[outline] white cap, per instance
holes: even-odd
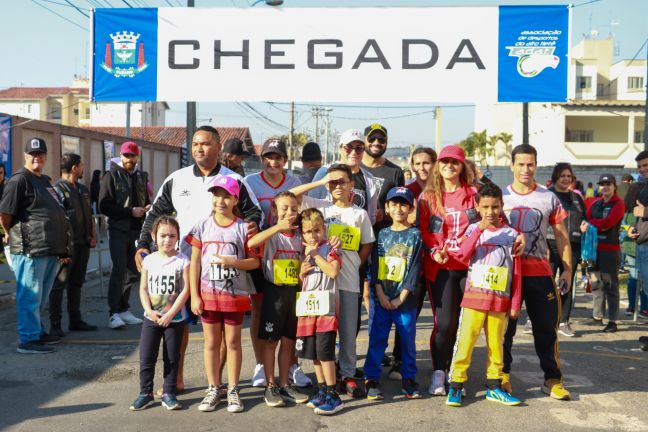
[[[340,145],[344,146],[356,141],[364,143],[364,135],[358,130],[354,129],[350,129],[345,131],[341,134],[340,141]]]

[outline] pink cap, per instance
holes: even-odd
[[[465,153],[463,149],[457,145],[450,145],[442,148],[441,152],[440,152],[437,160],[440,160],[448,158],[457,160],[461,162],[465,162]]]
[[[123,155],[127,154],[131,154],[140,155],[140,150],[136,143],[131,141],[127,141],[122,144],[120,153]]]
[[[217,175],[210,180],[207,185],[207,190],[212,193],[214,188],[219,188],[223,189],[231,195],[237,197],[238,199],[240,191],[240,187],[237,180],[229,176]]]

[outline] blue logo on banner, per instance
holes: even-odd
[[[569,31],[569,6],[500,6],[499,11],[498,84],[498,102],[567,102]]]
[[[97,9],[94,14],[94,42],[93,101],[152,101],[157,99],[157,8],[133,8],[131,9]]]

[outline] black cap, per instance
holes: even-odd
[[[317,161],[322,160],[322,155],[321,150],[318,144],[314,142],[309,142],[303,146],[302,151],[301,162]]]
[[[285,158],[287,158],[287,151],[285,143],[281,139],[277,138],[270,138],[264,142],[261,153],[262,157],[268,154],[275,153],[280,155]]]
[[[224,142],[223,152],[239,156],[248,156],[251,154],[245,148],[243,141],[237,138],[231,138]]]
[[[616,185],[616,180],[614,176],[615,175],[607,174],[603,174],[599,177],[598,184],[600,184],[605,182],[609,182],[612,183]]]
[[[381,132],[387,137],[387,130],[383,125],[376,123],[365,128],[364,133],[365,136],[369,136],[372,132],[376,131],[380,131]]]
[[[31,138],[26,142],[24,151],[27,153],[47,153],[47,148],[46,144],[44,140],[40,138]]]

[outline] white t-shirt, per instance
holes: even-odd
[[[281,183],[275,187],[268,183],[263,172],[249,175],[244,179],[256,196],[263,213],[263,217],[261,229],[265,229],[277,223],[277,218],[272,205],[273,200],[276,195],[281,192],[287,191],[302,184],[299,178],[284,173],[284,177]]]
[[[143,261],[142,266],[147,272],[147,289],[150,302],[153,309],[163,314],[169,311],[177,298],[184,289],[189,289],[189,287],[183,287],[183,283],[182,276],[183,270],[189,266],[190,262],[189,258],[179,251],[175,256],[167,257],[158,252],[146,256]],[[187,314],[186,310],[183,306],[180,311],[172,320],[173,323],[181,322],[187,319]],[[150,320],[149,316],[144,317]]]
[[[311,208],[319,209],[323,213],[327,229],[327,233],[350,227],[352,231],[351,236],[359,235],[359,239],[352,239],[349,236],[349,244],[357,243],[360,245],[375,242],[375,238],[369,217],[367,211],[355,205],[351,207],[345,208],[335,206],[330,201],[314,198],[307,196],[302,196],[302,200],[301,211]],[[344,245],[339,251],[343,264],[338,279],[338,286],[340,290],[344,291],[360,293],[360,277],[359,270],[361,263],[360,257],[357,250],[345,249]]]

